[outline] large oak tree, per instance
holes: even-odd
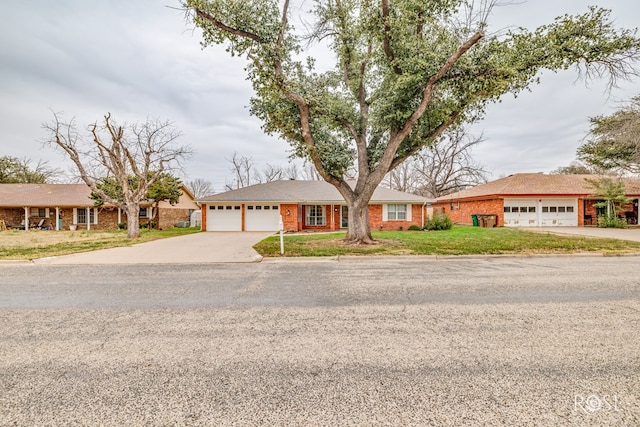
[[[533,85],[541,69],[560,70],[576,66],[586,78],[608,76],[612,83],[633,73],[640,43],[634,31],[615,29],[611,22],[609,11],[593,7],[580,16],[564,16],[532,32],[521,29],[491,36],[486,23],[494,2],[454,0],[316,0],[309,14],[290,4],[289,0],[181,0],[188,16],[203,32],[203,45],[224,44],[230,54],[248,58],[246,70],[255,92],[251,105],[251,112],[262,120],[264,130],[290,141],[297,155],[311,161],[323,179],[335,186],[344,198],[349,208],[347,240],[360,243],[372,242],[368,218],[368,203],[375,189],[389,172],[426,145],[430,144],[447,129],[482,117],[486,104],[507,93],[516,93]],[[330,49],[335,63],[328,71],[319,70],[313,57],[302,58],[306,48]],[[353,188],[345,179],[346,170],[356,167],[358,180]],[[292,26],[294,16],[307,25]]]

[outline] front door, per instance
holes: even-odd
[[[341,228],[348,228],[348,206],[341,206],[341,220],[340,224]]]

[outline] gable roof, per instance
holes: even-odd
[[[83,184],[0,184],[0,207],[92,207],[95,202],[90,198],[91,190],[87,185]]]
[[[196,201],[205,203],[218,202],[269,202],[292,203],[344,203],[344,199],[334,186],[324,181],[290,180],[279,180],[266,183],[254,185],[205,197]],[[409,203],[426,203],[432,200],[423,197],[382,187],[378,187],[374,192],[370,203],[396,202]]]
[[[445,202],[463,199],[481,199],[510,196],[588,196],[594,193],[593,187],[586,179],[598,179],[604,177],[597,175],[548,175],[540,173],[520,173],[511,175],[455,193],[437,198],[436,202]],[[625,184],[628,195],[640,195],[640,179],[634,178],[622,178]]]

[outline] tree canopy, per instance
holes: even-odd
[[[0,183],[46,183],[55,180],[56,176],[61,172],[58,169],[50,168],[46,161],[40,161],[32,168],[30,159],[20,159],[16,157],[6,156],[0,157]]]
[[[607,76],[612,84],[635,73],[633,66],[639,55],[640,42],[635,31],[616,29],[611,22],[609,10],[593,7],[577,17],[566,15],[534,31],[520,29],[501,34],[488,35],[486,20],[496,2],[472,2],[461,0],[341,0],[315,1],[309,13],[293,13],[289,0],[183,0],[182,4],[195,24],[203,30],[203,45],[224,44],[230,54],[248,58],[246,70],[255,92],[250,111],[261,120],[265,131],[288,140],[296,155],[313,163],[321,177],[339,190],[349,206],[349,228],[347,239],[356,242],[370,242],[367,206],[373,192],[388,173],[426,145],[430,145],[447,129],[482,118],[487,104],[507,93],[516,93],[536,84],[540,70],[563,70],[575,66],[585,78]],[[334,66],[324,72],[313,55],[303,59],[307,47],[328,47],[333,55]],[[349,168],[357,170],[357,183],[353,188],[344,180]],[[305,19],[306,25],[293,26],[292,18]]]
[[[635,173],[640,173],[640,96],[635,96],[625,105],[617,111],[610,115],[590,118],[591,126],[587,142],[579,147],[577,152],[578,158],[595,167],[607,170]]]

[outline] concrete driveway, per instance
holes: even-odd
[[[609,228],[583,227],[537,227],[535,228],[526,228],[530,231],[541,232],[546,232],[558,234],[564,234],[605,238],[612,238],[621,240],[640,241],[640,228],[623,229]]]
[[[126,247],[121,247],[62,256],[38,259],[34,262],[38,264],[74,265],[97,264],[143,264],[190,263],[244,263],[261,261],[262,257],[251,247],[274,232],[203,232],[188,235],[157,240]]]

